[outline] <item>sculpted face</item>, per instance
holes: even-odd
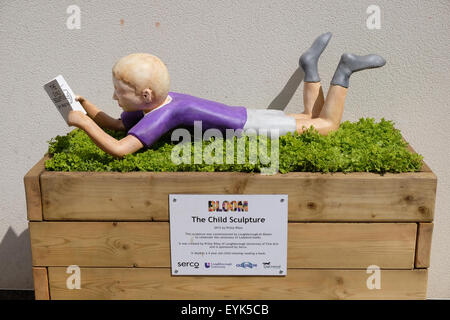
[[[120,107],[125,111],[134,111],[147,109],[153,107],[147,104],[143,96],[141,95],[137,95],[135,89],[121,80],[116,79],[113,75],[113,82],[114,88],[113,99],[117,101]]]
[[[122,58],[117,62],[113,68],[113,78],[114,90],[113,99],[118,101],[119,106],[125,111],[135,111],[140,110],[149,111],[157,107],[165,102],[167,98],[170,84],[170,78],[166,67],[160,59],[153,55],[141,53],[135,53]]]

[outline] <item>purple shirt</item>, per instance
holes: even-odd
[[[223,131],[226,129],[242,129],[247,119],[247,112],[245,107],[239,106],[231,106],[181,93],[169,92],[169,94],[172,98],[171,102],[145,115],[143,111],[126,112],[122,112],[121,117],[123,123],[129,135],[133,135],[142,142],[145,147],[149,147],[168,131],[179,126],[193,126],[195,121],[202,121],[202,130],[213,128],[219,129]]]

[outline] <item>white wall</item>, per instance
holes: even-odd
[[[292,77],[286,89],[287,93],[299,83],[298,58],[316,36],[330,30],[334,35],[320,62],[320,72],[326,89],[342,52],[380,53],[389,63],[383,68],[353,75],[343,120],[357,120],[360,116],[391,119],[439,177],[428,296],[439,298],[450,297],[450,241],[449,150],[450,121],[449,30],[450,2],[446,0],[397,2],[376,0],[364,1],[260,1],[101,1],[44,1],[4,1],[0,1],[0,102],[3,120],[0,129],[2,139],[1,168],[0,235],[0,288],[32,288],[32,280],[23,181],[24,174],[42,157],[47,147],[46,140],[69,131],[42,88],[42,83],[62,73],[78,95],[83,95],[117,117],[121,111],[112,99],[111,67],[117,59],[131,52],[147,52],[155,54],[165,61],[171,74],[173,90],[235,105],[239,104],[254,108],[264,108],[271,104]],[[66,7],[76,3],[81,9],[81,30],[69,30],[66,26]],[[366,9],[371,3],[381,7],[381,30],[369,30],[366,26]],[[301,110],[301,86],[289,102],[286,112]],[[286,101],[282,98],[276,104]]]

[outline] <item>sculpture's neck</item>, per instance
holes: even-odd
[[[172,101],[172,97],[169,96],[171,95],[168,95],[164,102],[157,106],[151,109],[146,110],[142,110],[144,111],[144,114],[146,114],[160,108],[169,103]]]

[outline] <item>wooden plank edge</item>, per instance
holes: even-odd
[[[423,172],[432,172],[431,168],[426,164],[424,160],[422,160],[422,166],[420,170],[418,171]],[[411,153],[416,154],[418,154],[417,153],[408,141],[402,136],[403,141],[406,143],[407,143],[407,148]]]
[[[27,210],[27,214],[28,220],[33,221],[43,221],[42,206],[42,200],[41,191],[40,176],[45,170],[45,161],[49,158],[47,154],[31,168],[24,177],[24,181],[26,200]]]
[[[371,275],[364,270],[311,269],[291,270],[286,277],[244,276],[171,276],[169,268],[81,268],[81,290],[67,290],[66,285],[66,277],[65,268],[57,267],[49,267],[49,284],[53,299],[169,299],[173,300],[186,299],[247,299],[268,299],[272,300],[285,299],[359,299],[426,299],[428,269],[394,270],[387,270],[381,271],[381,288],[369,288],[367,283]]]
[[[101,179],[107,178],[116,179],[132,178],[133,179],[167,178],[175,178],[194,179],[199,177],[204,178],[227,177],[238,179],[244,179],[255,178],[266,181],[270,181],[274,179],[291,179],[306,178],[311,179],[315,178],[338,179],[384,179],[387,177],[395,179],[402,179],[406,177],[413,177],[419,179],[426,179],[434,177],[431,171],[402,172],[398,173],[389,172],[383,173],[360,171],[362,172],[308,172],[294,171],[286,173],[277,173],[273,175],[264,175],[254,172],[243,172],[223,171],[212,172],[190,171],[159,172],[151,171],[134,171],[128,172],[106,171],[101,171],[97,172],[93,171],[44,171],[40,177],[47,179],[73,178],[78,179],[90,178]]]
[[[432,235],[434,224],[432,223],[418,223],[417,236],[416,248],[415,261],[415,268],[429,268],[430,266],[431,245],[432,239]]]
[[[38,300],[50,300],[50,293],[49,286],[48,271],[47,267],[32,267],[34,283],[35,299]]]
[[[101,222],[46,222],[29,222],[33,266],[60,266],[77,265],[81,267],[170,267],[170,228],[168,222],[125,222],[121,223]],[[287,244],[288,248],[287,265],[288,269],[307,269],[311,268],[330,269],[362,269],[375,263],[382,269],[410,269],[414,268],[417,228],[417,223],[339,223],[335,224],[323,223],[289,223]],[[341,237],[339,233],[345,233],[353,242],[364,241],[365,246],[356,247],[350,243],[334,244]],[[341,258],[330,253],[324,259],[324,248],[339,250],[351,256],[351,260]],[[113,239],[122,245],[118,247],[105,245],[111,242],[107,239]],[[322,242],[313,253],[309,250],[320,238]],[[318,238],[317,233],[333,233],[330,239],[324,234]],[[82,244],[89,239],[89,252]],[[140,247],[148,247],[153,246],[153,250],[142,251]],[[367,243],[369,235],[374,247]],[[396,247],[395,255],[392,251],[391,245]],[[383,235],[387,232],[390,234],[389,238]],[[104,254],[113,250],[115,254]],[[147,234],[152,236],[144,240]],[[80,252],[75,248],[83,248]],[[64,237],[64,244],[60,241]]]

